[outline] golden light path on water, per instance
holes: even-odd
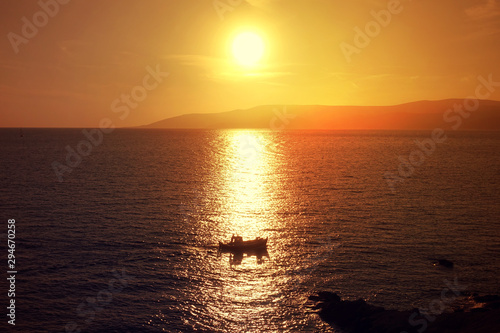
[[[223,210],[229,214],[221,227],[229,232],[242,236],[246,239],[262,236],[262,231],[269,228],[268,221],[266,214],[270,212],[271,204],[269,196],[268,181],[269,175],[273,173],[272,167],[276,165],[276,161],[270,161],[270,157],[266,150],[267,139],[263,132],[243,131],[229,131],[228,136],[228,143],[225,155],[229,157],[221,175],[226,188],[225,202],[223,204]]]
[[[266,231],[271,228],[273,208],[273,201],[272,194],[278,184],[274,178],[276,174],[275,168],[281,163],[269,150],[272,138],[268,132],[235,130],[224,132],[226,144],[225,151],[221,156],[225,163],[221,164],[220,176],[222,181],[221,188],[223,200],[221,210],[224,216],[218,227],[223,233],[225,230],[228,238],[233,234],[242,236],[244,240],[259,237],[267,237]],[[245,257],[238,266],[231,266],[227,260],[228,255],[224,255],[221,259],[221,306],[218,310],[225,323],[246,323],[242,326],[234,325],[231,330],[251,331],[260,329],[272,330],[270,323],[272,315],[274,302],[279,298],[281,293],[275,279],[269,276],[272,272],[270,259],[259,262],[256,257]]]
[[[186,282],[178,296],[167,296],[172,302],[172,311],[181,310],[180,318],[186,326],[194,330],[217,332],[294,332],[307,326],[313,321],[312,327],[318,327],[319,316],[307,314],[303,306],[308,294],[300,290],[298,275],[289,273],[299,267],[302,256],[298,251],[292,234],[297,232],[297,226],[301,224],[297,213],[298,205],[290,179],[287,145],[281,134],[273,131],[251,130],[225,130],[201,133],[208,144],[198,150],[201,164],[193,167],[194,180],[184,200],[186,207],[179,222],[193,242],[180,257],[171,257],[175,264],[174,277]],[[238,258],[234,255],[217,253],[218,241],[228,242],[233,234],[241,236],[246,240],[268,236],[268,256],[243,255]],[[167,316],[160,314],[161,321],[169,322]]]

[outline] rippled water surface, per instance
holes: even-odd
[[[336,332],[317,317],[306,298],[318,290],[338,291],[345,299],[363,298],[372,303],[393,308],[425,306],[438,297],[447,282],[455,279],[472,291],[499,294],[500,248],[500,135],[496,133],[452,133],[392,192],[383,176],[387,171],[398,173],[399,156],[407,157],[417,147],[414,141],[429,138],[428,132],[330,132],[298,131],[286,132],[234,130],[210,131],[117,130],[103,137],[103,141],[59,182],[51,166],[54,161],[65,163],[67,145],[75,148],[84,137],[81,130],[27,129],[21,138],[18,130],[2,129],[1,133],[2,211],[5,237],[8,218],[16,218],[18,280],[16,290],[18,330],[40,331],[127,332]],[[268,256],[235,258],[217,253],[218,240],[228,241],[233,233],[247,238],[268,237]],[[452,270],[432,265],[433,261],[444,257],[456,263]]]

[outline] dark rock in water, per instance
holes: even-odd
[[[474,300],[479,303],[489,303],[493,302],[500,301],[500,296],[496,295],[489,295],[481,296],[475,295]]]
[[[322,292],[315,296],[310,296],[311,300],[318,302],[316,308],[320,309],[319,315],[324,321],[349,333],[419,333],[423,332],[430,333],[439,333],[443,332],[454,333],[489,333],[500,332],[500,309],[496,307],[500,297],[496,296],[475,296],[473,299],[476,304],[483,304],[482,310],[468,311],[458,308],[455,312],[438,315],[422,314],[417,308],[409,311],[388,310],[384,308],[368,304],[364,300],[348,301],[342,300],[336,293]],[[478,302],[483,299],[488,302]]]
[[[454,263],[446,259],[442,259],[438,260],[439,265],[449,268],[453,268],[454,264]]]
[[[418,332],[413,328],[409,327],[408,320],[411,312],[404,312],[393,310],[387,310],[383,308],[367,304],[364,300],[360,299],[353,301],[343,301],[337,294],[333,293],[322,292],[316,297],[310,297],[310,299],[315,301],[320,300],[318,306],[321,310],[319,313],[323,320],[348,332],[356,333],[361,332],[395,332],[399,333],[406,330],[408,333],[413,332]],[[384,323],[384,330],[381,330],[380,323]]]

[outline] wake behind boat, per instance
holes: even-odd
[[[219,241],[219,250],[223,251],[238,252],[245,252],[261,250],[265,250],[267,246],[267,238],[263,239],[264,238],[257,237],[256,239],[247,241],[243,241],[243,238],[240,236],[235,236],[233,235],[229,243],[223,243]]]

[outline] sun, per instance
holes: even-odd
[[[232,44],[232,52],[234,57],[239,64],[245,66],[254,66],[260,61],[264,54],[265,50],[265,44],[262,38],[258,34],[251,32],[242,32],[235,37]]]

